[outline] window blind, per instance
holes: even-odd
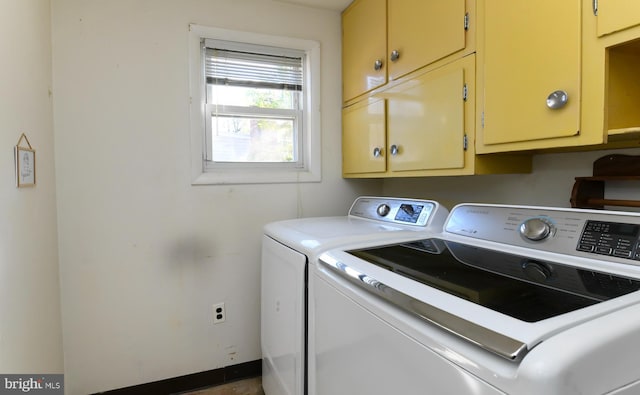
[[[254,53],[224,49],[206,48],[205,55],[205,77],[208,84],[224,85],[302,91],[303,77],[303,62],[302,57],[294,57]]]

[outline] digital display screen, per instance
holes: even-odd
[[[399,208],[395,218],[395,220],[404,222],[413,223],[417,223],[419,216],[425,206],[420,205],[406,204],[402,204]]]
[[[617,235],[633,237],[637,237],[640,226],[636,225],[630,224],[610,223],[610,233]]]
[[[623,223],[604,222],[596,221],[588,221],[586,229],[588,231],[593,231],[606,234],[636,238],[640,230],[640,225]]]

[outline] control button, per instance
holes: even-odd
[[[390,210],[390,206],[386,204],[382,204],[377,207],[377,214],[382,217],[384,217],[389,214]]]
[[[530,218],[522,223],[519,229],[521,236],[529,240],[534,241],[539,241],[544,239],[550,235],[552,230],[552,225],[544,219],[540,218]]]
[[[601,254],[610,255],[611,253],[611,248],[605,247],[596,247],[595,252]]]
[[[594,246],[585,244],[579,244],[577,250],[587,252],[592,252],[594,248]]]
[[[631,255],[631,251],[623,250],[619,250],[617,249],[613,251],[613,255],[617,257],[625,258],[629,258]]]

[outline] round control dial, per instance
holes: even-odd
[[[390,206],[386,204],[381,204],[377,207],[377,211],[376,209],[378,215],[384,217],[389,214],[390,210]]]
[[[542,218],[530,218],[523,222],[518,230],[523,238],[533,241],[540,241],[548,237],[551,233],[553,229],[552,224],[548,221]]]

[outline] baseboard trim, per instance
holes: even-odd
[[[248,362],[217,369],[172,378],[108,391],[95,394],[110,395],[145,395],[149,394],[166,395],[196,390],[248,378],[257,377],[261,375],[262,364],[260,359]]]

